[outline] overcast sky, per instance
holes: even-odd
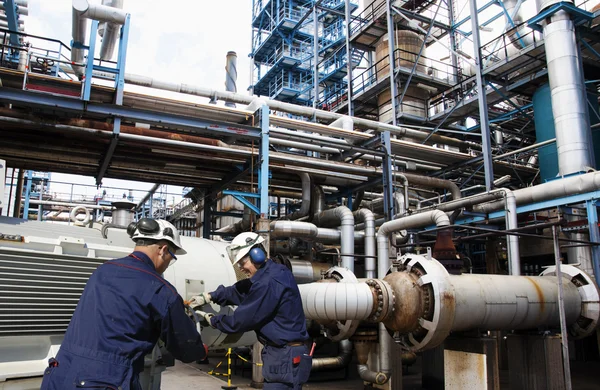
[[[154,0],[124,0],[124,10],[132,15],[127,55],[126,72],[171,82],[191,84],[215,89],[224,90],[226,52],[235,51],[238,56],[238,92],[245,93],[249,83],[249,54],[251,50],[251,0],[182,0],[173,2]],[[29,16],[24,17],[26,33],[62,40],[69,47],[71,43],[72,0],[29,0]],[[71,182],[93,185],[87,188],[79,187],[76,189],[92,196],[97,192],[93,186],[95,179],[69,175],[53,174],[52,181]],[[103,179],[104,187],[149,189],[153,183],[133,183],[110,179]],[[70,186],[54,185],[51,191],[69,193]],[[162,92],[165,97],[188,99],[180,95]],[[180,193],[181,189],[170,186],[168,192]],[[124,191],[109,189],[109,193],[121,193]],[[101,0],[90,0],[91,3],[101,4]],[[141,192],[136,192],[135,197],[142,196]],[[132,90],[137,87],[127,87]]]

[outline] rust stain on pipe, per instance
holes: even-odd
[[[122,133],[146,136],[156,138],[167,139],[186,142],[216,146],[221,146],[221,141],[209,138],[202,137],[165,131],[155,130],[125,125],[121,125],[120,130]],[[104,131],[113,131],[113,125],[108,123],[82,119],[70,119],[66,124],[73,126],[86,127]]]
[[[529,277],[525,276],[525,278],[531,282],[535,289],[537,294],[540,307],[540,312],[543,312],[545,308],[545,298],[542,290],[536,280],[533,279]]]

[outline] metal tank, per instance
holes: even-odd
[[[397,30],[395,35],[396,48],[400,50],[396,53],[395,64],[395,68],[402,67],[411,70],[417,61],[416,71],[422,73],[427,73],[427,67],[425,57],[427,51],[424,49],[417,62],[418,55],[424,42],[421,35],[412,31],[406,30]],[[429,94],[427,90],[413,86],[409,86],[403,99],[402,104],[399,104],[397,112],[422,118],[426,117],[426,104]],[[376,77],[379,80],[389,77],[389,55],[388,36],[386,33],[382,38],[376,47],[375,55],[376,67]],[[378,95],[379,117],[380,122],[388,123],[392,121],[392,109],[390,88],[388,88]],[[397,92],[401,94],[402,88]]]
[[[11,218],[0,217],[0,319],[0,356],[10,356],[10,359],[0,359],[0,382],[9,379],[41,376],[47,365],[47,360],[57,353],[73,312],[89,276],[99,265],[108,260],[126,256],[132,251],[134,245],[124,229],[110,228],[106,231],[107,239],[102,238],[101,230]],[[243,276],[237,275],[226,253],[226,243],[190,237],[181,237],[181,242],[189,254],[178,256],[177,262],[165,272],[165,278],[174,285],[181,296],[185,299],[204,291],[213,291],[219,284],[231,285]],[[206,328],[202,331],[203,340],[210,348],[249,345],[256,341],[254,332],[227,336],[216,329]],[[230,314],[233,308],[214,306],[205,306],[208,312]]]

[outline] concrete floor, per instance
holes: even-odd
[[[170,367],[163,373],[161,390],[180,390],[193,389],[220,390],[226,383],[221,376],[217,377],[207,374],[219,363],[219,359],[211,356],[209,365],[192,363],[187,365],[178,361],[174,367]],[[311,375],[310,382],[304,385],[302,389],[317,390],[360,390],[364,389],[363,383],[352,370],[347,371],[342,370],[329,373],[318,373]],[[582,390],[600,390],[600,362],[571,362],[573,389]],[[415,366],[409,367],[403,378],[403,390],[422,390],[419,361]],[[232,377],[232,385],[236,386],[241,390],[250,390],[251,370],[247,365],[242,373],[239,360],[236,372]],[[500,389],[509,390],[508,377],[508,372],[501,370],[500,383]],[[216,371],[225,372],[225,360]]]

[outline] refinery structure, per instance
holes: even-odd
[[[600,9],[595,1],[514,0],[251,0],[251,93],[237,92],[237,53],[224,51],[226,89],[217,90],[126,73],[129,30],[137,22],[124,0],[72,0],[72,43],[27,34],[28,0],[6,0],[0,3],[0,130],[0,176],[5,184],[0,189],[0,389],[38,389],[48,358],[55,355],[88,276],[104,261],[127,255],[134,246],[124,230],[131,221],[147,216],[169,220],[180,230],[187,253],[164,274],[184,299],[245,278],[229,261],[224,247],[237,234],[251,230],[267,238],[271,258],[290,267],[299,285],[310,335],[318,344],[311,379],[326,371],[349,370],[366,388],[403,389],[403,368],[417,361],[422,389],[577,389],[576,367],[591,361],[600,368],[600,299],[599,165]],[[94,177],[99,186],[106,177],[154,184],[148,193],[135,194],[123,188],[114,200],[102,192],[85,200],[72,194],[57,196],[48,190],[54,172]],[[206,328],[202,333],[211,350],[248,346],[257,362],[260,346],[253,333],[231,336]],[[164,365],[153,355],[146,358],[144,387],[158,390]],[[183,202],[170,204],[167,186],[184,186]],[[205,105],[184,100],[185,94],[207,98]],[[253,369],[252,384],[261,387],[261,370]],[[158,97],[162,91],[178,92],[183,99]],[[125,91],[125,85],[141,86],[151,93]]]

